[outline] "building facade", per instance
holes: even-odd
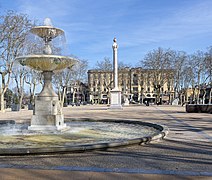
[[[67,105],[69,105],[73,103],[80,103],[89,101],[89,95],[88,88],[87,84],[85,84],[79,81],[77,81],[73,83],[68,86],[67,88],[66,101]]]
[[[155,70],[144,69],[140,68],[124,68],[119,70],[118,75],[118,83],[119,88],[122,93],[122,98],[124,102],[124,97],[127,97],[131,103],[144,103],[148,101],[150,103],[169,103],[173,101],[174,95],[174,78],[173,73],[170,73],[170,70],[162,74],[169,74],[169,76],[165,76],[161,77],[160,83],[156,85],[154,77],[155,77]],[[88,70],[88,84],[90,99],[91,103],[105,103],[103,104],[109,103],[110,95],[110,91],[113,87],[113,75],[112,71],[92,70]]]

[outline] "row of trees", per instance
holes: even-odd
[[[174,85],[175,98],[180,98],[182,94],[187,94],[186,90],[187,91],[190,87],[193,91],[193,101],[196,101],[196,103],[200,103],[200,91],[203,90],[203,97],[206,93],[205,89],[212,86],[212,46],[205,51],[198,51],[192,54],[188,54],[183,51],[175,51],[177,50],[159,48],[151,51],[147,53],[143,59],[139,61],[137,66],[146,69],[150,69],[152,73],[151,72],[151,79],[152,85],[156,91],[158,95],[157,97],[160,98],[162,88],[166,83]],[[104,58],[104,60],[97,62],[95,69],[102,70],[112,70],[112,61],[108,58]],[[131,65],[127,65],[120,61],[119,66],[120,69],[127,66],[129,67]],[[210,97],[210,103],[211,101],[211,95]]]
[[[153,78],[152,76],[153,84],[154,88],[160,92],[162,86],[166,83],[170,83],[170,79],[173,79],[173,81],[175,96],[176,97],[180,98],[182,94],[187,94],[186,90],[187,91],[190,87],[193,91],[193,100],[191,101],[196,101],[196,103],[200,103],[200,90],[204,90],[207,86],[211,89],[212,83],[212,47],[209,47],[206,52],[198,51],[192,54],[188,54],[182,51],[177,51],[169,49],[165,49],[159,48],[148,53],[143,60],[139,61],[143,68],[150,69],[154,69]],[[169,69],[174,71],[167,72]],[[204,97],[206,92],[204,92],[203,95]],[[210,101],[211,103],[211,98]]]
[[[154,69],[153,80],[153,85],[156,90],[160,92],[162,87],[165,83],[169,83],[170,78],[172,77],[174,86],[175,97],[181,98],[182,94],[185,96],[187,93],[187,91],[190,87],[193,91],[193,99],[196,103],[200,103],[200,90],[204,91],[207,86],[211,88],[212,84],[212,47],[209,47],[206,52],[198,51],[192,54],[188,54],[182,51],[177,51],[169,49],[165,49],[159,48],[148,53],[143,60],[139,61],[143,68],[150,69]],[[169,75],[166,70],[170,70],[168,69],[172,69]],[[206,90],[203,94],[206,95]],[[210,97],[210,103],[211,101],[211,96]],[[211,94],[211,90],[210,93]]]

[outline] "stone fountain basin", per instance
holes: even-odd
[[[64,33],[64,31],[60,29],[50,26],[35,26],[37,27],[33,27],[30,31],[34,34],[35,34],[40,37],[42,38],[49,37],[49,35],[51,35],[51,39],[53,39],[59,35],[65,34]]]
[[[13,124],[6,127],[1,126],[0,143],[0,155],[25,154],[35,154],[67,152],[83,152],[87,150],[104,149],[115,147],[125,146],[129,145],[146,143],[164,138],[168,132],[168,128],[165,126],[145,122],[129,120],[90,120],[73,120],[66,122],[70,129],[70,130],[63,132],[35,132],[27,130],[27,124],[16,124],[18,125]]]
[[[42,71],[57,71],[73,66],[79,61],[75,59],[71,57],[70,57],[55,55],[29,55],[27,56],[21,56],[15,59],[21,64],[21,65],[30,67],[31,68],[35,70]]]

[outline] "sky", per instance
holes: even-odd
[[[64,29],[66,37],[66,47],[68,54],[72,54],[82,59],[88,60],[89,64],[89,68],[93,68],[97,61],[101,61],[106,57],[112,58],[112,50],[113,38],[116,37],[118,45],[118,60],[130,65],[135,66],[148,52],[161,47],[166,49],[170,48],[179,51],[184,51],[190,54],[199,50],[206,51],[208,47],[212,45],[212,0],[124,0],[0,0],[0,15],[5,14],[7,10],[14,10],[20,13],[27,14],[31,20],[36,20],[41,26],[45,18],[51,18],[53,26]]]

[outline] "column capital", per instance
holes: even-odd
[[[112,49],[117,49],[118,47],[116,38],[114,38],[113,41],[114,42],[112,46],[114,48]]]

